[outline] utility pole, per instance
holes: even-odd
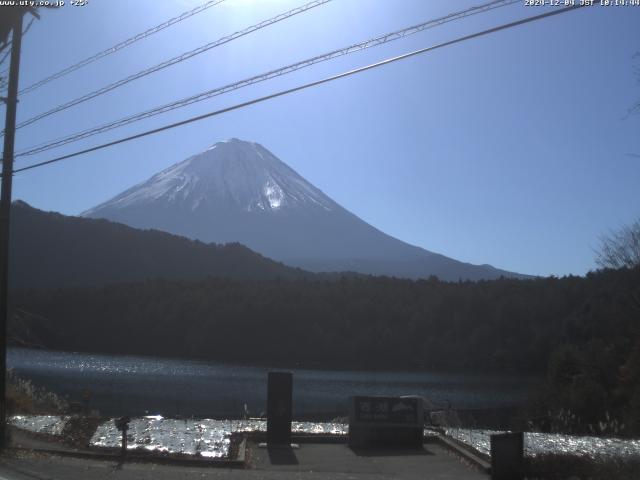
[[[22,9],[15,11],[12,25],[12,38],[8,92],[6,100],[6,112],[4,146],[2,165],[2,180],[0,198],[0,336],[0,449],[5,449],[7,440],[6,405],[6,367],[8,316],[8,288],[10,221],[15,134],[19,70],[22,35],[22,22],[24,13]]]

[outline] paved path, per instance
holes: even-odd
[[[0,480],[54,480],[63,479],[76,480],[139,479],[144,480],[187,479],[273,480],[278,479],[323,480],[386,480],[390,479],[403,480],[426,479],[487,480],[488,476],[467,465],[456,455],[437,445],[429,444],[418,450],[400,452],[396,451],[356,452],[343,444],[302,444],[299,449],[287,450],[265,450],[250,442],[247,449],[249,468],[244,470],[203,467],[172,466],[149,463],[127,463],[118,466],[117,462],[54,456],[28,452],[13,452],[0,458]]]
[[[354,450],[343,444],[301,444],[299,449],[277,450],[268,451],[251,444],[250,449],[250,463],[256,470],[267,471],[277,471],[281,474],[299,474],[289,478],[303,478],[311,472],[323,475],[317,478],[345,478],[400,479],[404,480],[433,479],[487,480],[488,476],[465,464],[459,456],[436,444],[425,444],[422,448],[407,450]]]

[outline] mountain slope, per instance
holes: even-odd
[[[33,208],[20,200],[12,204],[10,276],[12,289],[99,285],[162,278],[174,280],[198,280],[210,277],[222,277],[234,279],[296,279],[310,274],[267,259],[239,244],[218,245],[208,244],[158,231],[142,231],[109,221],[66,216]]]
[[[118,195],[112,199],[83,213],[85,217],[109,219],[138,228],[153,228],[208,242],[239,242],[264,255],[291,265],[314,271],[349,271],[413,278],[435,275],[444,280],[470,279],[475,280],[519,275],[486,266],[463,263],[403,242],[378,230],[342,207],[260,145],[231,138],[176,164]]]

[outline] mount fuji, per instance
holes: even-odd
[[[348,271],[409,278],[422,278],[434,275],[444,280],[468,279],[473,280],[522,276],[486,265],[474,265],[458,261],[406,243],[382,232],[339,205],[261,145],[236,139],[216,143],[206,150],[170,167],[111,199],[81,214],[85,217],[102,218],[143,229],[156,229],[207,242],[224,243],[239,242],[267,257],[311,271]]]

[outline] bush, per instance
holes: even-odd
[[[48,391],[44,388],[35,386],[31,381],[19,378],[11,369],[7,373],[6,391],[7,415],[24,414],[62,414],[68,410],[68,402],[63,398],[52,392]]]

